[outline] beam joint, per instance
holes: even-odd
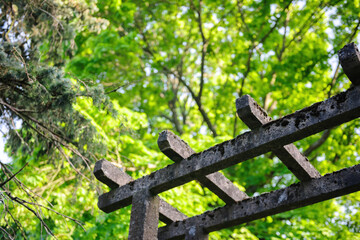
[[[126,184],[134,180],[127,174],[119,168],[114,165],[110,162],[104,159],[95,162],[94,173],[95,177],[101,182],[105,184],[111,188],[111,189],[115,189]],[[181,221],[187,218],[187,216],[171,205],[162,199],[156,196],[159,200],[159,209],[160,215],[159,217],[161,221],[167,224],[177,221]],[[130,202],[133,199],[129,199]]]
[[[300,181],[305,181],[309,180],[313,178],[319,178],[321,175],[316,169],[302,153],[298,150],[294,144],[291,144],[278,148],[272,150],[275,154]],[[272,121],[271,117],[269,117],[265,110],[259,106],[253,98],[248,95],[244,95],[236,100],[237,113],[240,119],[252,130],[260,127]]]
[[[248,198],[247,193],[243,192],[237,187],[227,178],[220,172],[216,172],[205,176],[200,176],[196,177],[196,180],[205,187],[206,187],[220,198],[227,204],[235,203],[244,199]],[[175,162],[179,162],[184,159],[188,158],[196,152],[184,141],[179,137],[170,131],[166,130],[161,132],[158,139],[158,145],[161,152],[162,152],[172,160]]]

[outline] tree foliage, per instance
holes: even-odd
[[[30,163],[6,186],[12,196],[27,197],[19,184],[24,184],[37,196],[39,204],[51,204],[51,209],[84,223],[85,231],[73,224],[65,225],[61,216],[45,209],[40,213],[42,221],[30,217],[32,213],[19,206],[7,205],[8,216],[1,220],[1,227],[12,235],[38,238],[45,223],[57,238],[68,239],[127,238],[130,207],[109,214],[101,213],[96,206],[97,195],[108,190],[94,179],[90,171],[96,159],[103,157],[123,168],[135,179],[170,163],[159,151],[156,145],[157,133],[166,129],[174,130],[198,152],[248,130],[235,114],[235,98],[249,93],[275,119],[327,98],[349,87],[350,83],[343,73],[336,57],[336,52],[348,42],[357,41],[360,22],[359,1],[326,0],[294,1],[207,1],[203,0],[181,1],[120,1],[116,0],[96,1],[33,1],[2,1],[0,67],[1,122],[8,125],[7,148],[14,161],[1,169],[9,177],[27,162]],[[356,239],[359,232],[359,193],[259,220],[211,234],[212,239],[352,239]],[[295,143],[306,154],[314,166],[323,174],[356,164],[358,159],[360,121],[356,120]],[[280,188],[298,181],[271,152],[222,171],[250,196]],[[190,217],[225,204],[214,195],[194,181],[160,195]],[[23,231],[11,232],[10,227],[22,225]],[[13,122],[21,119],[21,127],[16,129]],[[14,221],[8,217],[11,212]]]

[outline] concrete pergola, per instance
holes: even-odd
[[[252,130],[201,152],[197,153],[185,142],[170,131],[161,132],[157,143],[161,151],[175,163],[141,178],[134,180],[119,168],[105,160],[98,161],[95,166],[94,173],[97,179],[110,187],[111,191],[99,196],[98,206],[102,211],[109,213],[132,204],[129,234],[129,239],[208,239],[208,233],[244,223],[268,216],[313,204],[360,190],[360,164],[331,173],[322,176],[309,161],[292,143],[317,133],[360,117],[360,55],[355,43],[350,43],[339,51],[340,62],[345,73],[353,84],[351,88],[322,102],[315,103],[311,106],[273,121],[261,107],[250,96],[246,95],[236,100],[237,113],[241,120]],[[246,193],[241,191],[228,179],[218,171],[268,152],[273,152],[299,180],[300,182],[279,190],[249,198]],[[191,181],[196,180],[213,192],[227,204],[223,207],[189,218],[156,195]],[[159,219],[167,225],[158,229]]]

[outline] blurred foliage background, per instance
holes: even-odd
[[[347,42],[359,42],[360,11],[359,0],[300,0],[230,0],[226,1],[208,0],[132,0],[0,0],[0,120],[10,161],[1,163],[1,200],[0,237],[6,239],[98,239],[127,238],[130,207],[108,214],[101,212],[96,205],[98,195],[109,190],[94,178],[92,171],[95,161],[104,158],[122,168],[135,179],[172,163],[157,149],[158,132],[169,129],[179,135],[197,152],[249,130],[236,116],[235,99],[248,93],[275,119],[325,99],[348,88],[351,84],[341,70],[336,54]],[[349,195],[209,234],[211,239],[360,239],[360,193]],[[295,143],[317,169],[324,174],[357,164],[359,160],[360,134],[360,120],[355,120]],[[272,152],[224,170],[222,172],[251,197],[287,186],[298,181]],[[194,181],[161,194],[163,198],[190,217],[225,204],[207,189]]]

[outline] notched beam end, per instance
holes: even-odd
[[[344,72],[352,83],[355,85],[360,85],[360,53],[355,43],[350,43],[345,45],[342,49],[338,51],[339,60]]]
[[[189,157],[196,152],[192,150],[189,145],[176,135],[170,131],[169,130],[165,130],[159,134],[158,143],[159,148],[161,152],[162,152],[172,160],[175,162],[181,161],[181,160]]]
[[[100,160],[95,163],[94,172],[93,172],[96,178],[101,182],[113,189],[126,184],[132,181],[132,178],[119,168],[114,165],[110,162],[104,159],[103,159],[101,160]]]
[[[168,140],[168,139],[169,136],[172,132],[168,130],[165,130],[160,133],[159,134],[158,140],[157,141],[159,148],[161,151],[165,150],[169,148],[171,148],[170,144]]]
[[[268,123],[272,119],[267,114],[257,103],[252,97],[248,95],[244,95],[236,100],[236,105],[237,113],[239,117],[246,125],[251,126],[252,126],[252,129],[260,127],[264,124]]]

